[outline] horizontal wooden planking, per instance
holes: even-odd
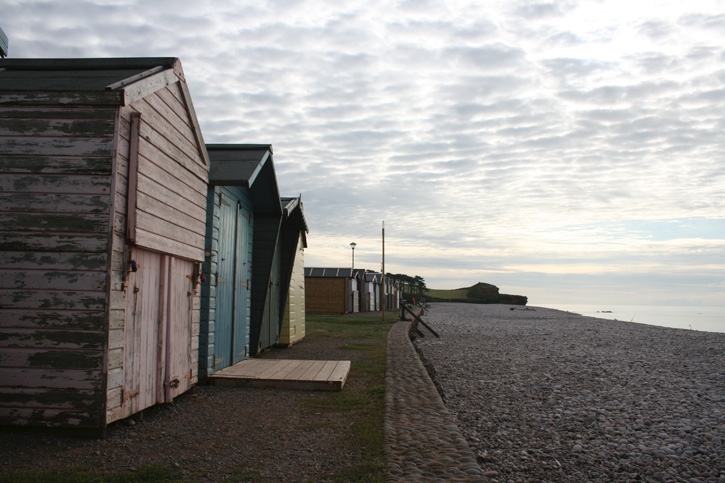
[[[48,156],[19,156],[5,157],[0,167],[0,173],[10,174],[14,173],[23,174],[32,173],[36,174],[91,175],[101,175],[110,176],[112,172],[112,165],[110,157],[78,157],[66,156],[62,157],[50,155]]]
[[[108,213],[110,208],[110,197],[106,194],[99,195],[65,194],[31,193],[26,192],[18,193],[10,193],[0,192],[0,212],[45,212],[68,213]]]
[[[0,238],[0,251],[15,251],[24,252],[28,251],[45,252],[50,249],[57,252],[105,253],[108,247],[108,240],[109,238],[107,234],[56,234],[52,233],[30,234],[26,234],[14,232],[4,232]],[[0,232],[2,232],[2,227],[0,227]]]
[[[137,229],[137,245],[151,250],[174,255],[184,259],[195,261],[203,261],[204,255],[203,244],[200,246],[193,246],[176,241],[142,229]]]
[[[181,229],[192,233],[201,234],[205,234],[205,218],[202,212],[196,217],[188,213],[183,209],[186,205],[179,202],[169,205],[160,202],[145,193],[139,192],[137,199],[137,211],[144,212],[170,222],[177,226]],[[190,211],[196,211],[192,209]]]
[[[113,155],[113,147],[112,138],[86,138],[52,137],[28,136],[30,137],[0,137],[0,155],[15,155],[72,156],[81,157],[86,156],[109,157]]]
[[[122,406],[111,406],[111,400],[109,400],[106,415],[106,423],[109,424],[124,418],[125,416],[124,411]]]
[[[120,106],[122,103],[122,91],[95,91],[71,92],[30,91],[26,92],[17,92],[0,94],[0,105],[5,106],[14,106],[18,105],[27,106],[59,106],[57,105],[68,106],[76,105],[83,106]]]
[[[70,136],[78,138],[106,138],[113,135],[115,127],[113,119],[101,120],[71,119],[34,119],[0,118],[0,136],[12,136],[55,137]]]
[[[166,105],[168,109],[172,110],[177,118],[183,122],[185,131],[192,132],[193,130],[193,125],[189,118],[189,112],[186,107],[181,91],[178,84],[168,86],[166,89],[161,90],[156,93],[157,97]],[[190,136],[190,140],[195,143],[195,138]]]
[[[112,369],[122,367],[124,362],[124,348],[110,349],[109,347],[108,357],[107,368]]]
[[[48,329],[57,328],[67,330],[92,330],[103,331],[105,324],[105,315],[103,311],[76,311],[72,310],[66,311],[32,309],[10,310],[4,310],[0,309],[0,325],[3,329],[14,328],[43,329]]]
[[[115,329],[109,330],[108,341],[108,346],[109,350],[120,349],[124,348],[125,342],[125,333],[122,327],[119,329]]]
[[[71,176],[62,174],[6,174],[0,177],[0,192],[35,193],[46,194],[53,193],[79,194],[94,195],[105,195],[110,200],[111,176]]]
[[[125,297],[126,293],[125,291],[117,290],[115,288],[110,291],[110,304],[109,309],[112,314],[125,311],[126,303]]]
[[[98,350],[89,351],[87,350],[64,350],[30,349],[5,348],[0,353],[0,367],[17,367],[59,369],[101,369],[103,365],[103,352]]]
[[[57,291],[12,290],[0,290],[0,309],[36,309],[59,310],[72,310],[72,309],[93,311],[106,309],[106,297],[104,292],[79,292]]]
[[[137,216],[136,245],[189,259],[188,254],[193,252],[195,256],[191,260],[203,261],[204,238],[203,234],[188,231],[163,219],[150,215],[144,212],[138,212]],[[166,251],[168,247],[172,251]],[[161,239],[168,241],[164,243]]]
[[[0,407],[16,407],[20,406],[28,408],[69,409],[83,409],[97,407],[102,401],[102,396],[100,391],[90,390],[79,390],[71,388],[35,388],[13,387],[0,387]]]
[[[103,374],[101,370],[61,369],[10,368],[0,367],[0,380],[5,387],[15,387],[38,388],[44,387],[51,388],[61,388],[83,390],[99,390],[102,385],[102,378]]]
[[[64,409],[60,410],[37,408],[23,408],[0,408],[0,425],[6,425],[45,428],[62,428],[77,431],[81,431],[85,434],[89,433],[98,436],[102,435],[103,422],[101,418],[100,406],[94,410],[86,410]]]
[[[123,392],[122,388],[119,387],[112,389],[107,392],[107,397],[106,402],[107,410],[112,410],[113,408],[120,407],[122,403]]]
[[[13,106],[0,106],[0,124],[5,119],[44,119],[71,120],[75,119],[82,120],[114,120],[118,109],[113,107],[109,108],[66,107],[61,106],[53,107],[35,107]]]
[[[152,149],[147,149],[139,156],[139,173],[145,175],[147,178],[155,180],[161,185],[206,210],[207,199],[207,182],[195,176],[186,170],[180,169],[173,159],[169,157],[154,148]]]
[[[7,269],[37,269],[41,267],[47,270],[105,270],[107,265],[107,257],[106,253],[49,252],[26,252],[0,251],[0,267]]]
[[[109,223],[108,216],[104,214],[66,214],[44,213],[0,213],[0,232],[5,230],[17,232],[59,232],[82,233],[107,233],[109,229]]]
[[[122,310],[109,310],[109,315],[108,330],[121,329],[121,331],[124,327],[125,321],[125,312]],[[124,293],[123,291],[119,293]]]
[[[155,199],[158,203],[163,203],[178,210],[182,205],[184,208],[183,212],[198,220],[206,220],[205,208],[199,205],[200,197],[186,193],[182,195],[172,190],[170,185],[171,183],[162,183],[169,180],[160,180],[151,178],[144,174],[140,174],[138,180],[138,188],[139,194]],[[174,187],[183,189],[185,185],[179,186],[176,182]]]
[[[56,329],[34,329],[0,328],[0,347],[7,348],[33,348],[87,350],[102,350],[106,344],[106,335],[101,331],[87,331]]]
[[[161,100],[150,98],[133,106],[142,114],[141,137],[174,160],[178,166],[184,168],[206,182],[208,178],[208,169],[203,163],[200,151],[206,147],[197,145],[190,127],[179,121],[174,122],[175,116]],[[166,119],[157,109],[161,109],[170,119]],[[184,129],[189,137],[184,136],[178,129]],[[145,142],[140,148],[142,153]]]
[[[178,82],[179,78],[172,69],[167,69],[144,78],[143,82],[137,82],[131,83],[123,87],[124,97],[124,105],[132,104],[147,97],[151,97],[155,92],[162,89],[171,84]]]
[[[21,289],[44,290],[69,290],[92,291],[106,291],[106,272],[53,270],[25,270],[0,269],[0,289]]]

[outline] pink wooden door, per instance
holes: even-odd
[[[126,295],[124,366],[123,406],[125,418],[159,402],[158,393],[162,380],[161,366],[159,368],[159,348],[163,341],[159,336],[159,319],[164,309],[159,296],[159,291],[165,277],[162,255],[144,250],[133,249],[131,259],[135,261],[135,271],[129,273]]]
[[[192,262],[168,256],[169,261],[167,278],[168,282],[166,320],[166,333],[165,378],[164,382],[165,392],[164,396],[165,402],[171,402],[173,398],[189,389],[192,385],[193,367],[197,362],[193,357],[194,353],[192,346],[193,337],[192,330],[192,315],[194,311],[193,305],[195,298],[193,292],[193,284],[190,277],[193,273],[194,267]]]
[[[172,402],[173,398],[189,389],[192,385],[193,365],[197,362],[193,359],[192,342],[192,320],[194,296],[192,283],[193,263],[167,255],[134,248],[131,257],[136,263],[136,271],[129,274],[126,301],[123,405],[125,418],[157,403]]]

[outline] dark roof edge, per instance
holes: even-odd
[[[102,70],[135,69],[150,68],[158,66],[166,68],[173,68],[178,60],[178,57],[122,57],[114,58],[24,58],[20,59],[12,58],[8,58],[0,60],[0,67],[12,69],[35,70],[41,71],[48,70]]]
[[[273,144],[222,144],[216,143],[214,144],[206,144],[207,150],[229,150],[246,151],[263,150],[267,150],[273,153]]]

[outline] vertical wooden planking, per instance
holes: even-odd
[[[126,223],[126,235],[130,243],[135,243],[136,239],[136,210],[138,187],[139,138],[141,115],[135,112],[131,114],[131,122],[129,148],[128,173]]]
[[[195,296],[191,277],[194,272],[194,262],[180,259],[176,257],[170,257],[168,297],[168,315],[166,324],[167,338],[166,382],[167,386],[166,395],[166,402],[171,402],[175,397],[189,389],[195,380],[195,365],[197,361],[195,355],[198,351],[198,347],[193,347],[194,313],[199,308],[194,304]]]

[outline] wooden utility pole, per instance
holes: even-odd
[[[387,301],[386,287],[385,278],[385,237],[384,220],[382,223],[382,300],[382,321],[385,322],[385,313]]]

